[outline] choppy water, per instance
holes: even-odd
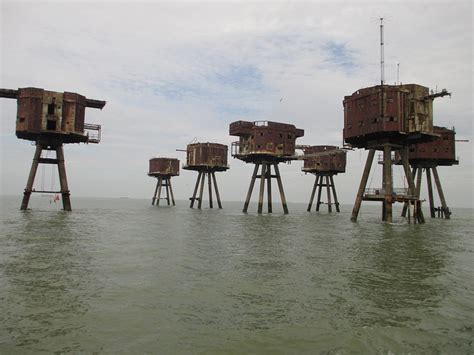
[[[241,213],[242,203],[224,203],[224,210],[191,210],[183,200],[174,208],[151,206],[148,200],[73,198],[73,213],[60,212],[46,203],[33,203],[34,211],[19,212],[20,197],[1,197],[0,276],[0,353],[26,352],[229,353],[465,353],[474,353],[474,267],[473,210],[455,208],[452,220],[430,220],[424,225],[386,225],[380,223],[380,206],[368,207],[365,203],[358,223],[349,222],[351,206],[344,206],[341,214],[307,213],[304,205],[290,204],[290,214],[256,215],[254,205],[247,215]]]

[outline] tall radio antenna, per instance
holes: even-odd
[[[383,26],[384,28],[383,22],[384,18],[382,17],[380,17],[380,59],[381,79],[381,85],[383,86],[385,81],[384,76],[384,41]]]

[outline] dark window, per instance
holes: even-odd
[[[56,105],[53,103],[49,104],[48,105],[48,115],[54,115],[55,111],[55,109]]]
[[[293,138],[292,137],[291,133],[290,135],[289,133],[287,137],[289,138],[287,139],[289,139]]]
[[[264,133],[262,132],[260,132],[260,136],[264,136]]]
[[[51,130],[55,131],[56,129],[56,121],[54,120],[47,120],[47,130]]]

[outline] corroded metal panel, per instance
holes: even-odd
[[[304,165],[302,170],[306,172],[328,174],[344,173],[346,166],[346,151],[342,150],[335,146],[319,145],[321,146],[316,146],[304,147],[304,155],[309,157],[304,158]],[[318,154],[323,153],[325,154]]]
[[[257,121],[253,122],[243,121],[239,121],[231,123],[229,130],[230,135],[239,136],[239,142],[233,143],[233,150],[232,155],[243,160],[250,161],[254,157],[259,159],[265,156],[277,158],[293,156],[295,153],[295,143],[297,138],[304,136],[304,130],[296,128],[294,125],[268,121]]]
[[[63,143],[76,143],[89,141],[88,132],[85,132],[85,107],[101,108],[105,105],[105,101],[88,99],[78,93],[49,91],[39,88],[21,88],[17,90],[0,89],[0,96],[7,98],[16,98],[18,103],[16,127],[16,134],[18,138],[35,141],[41,137],[45,139],[54,137],[54,141],[60,141]],[[98,142],[97,138],[89,142]]]
[[[229,169],[227,157],[228,153],[228,146],[226,145],[215,143],[208,143],[195,143],[187,145],[187,156],[186,165],[182,168],[190,170],[196,170],[209,169],[217,171]]]
[[[410,164],[415,165],[431,164],[436,165],[454,165],[458,164],[455,153],[455,131],[444,127],[434,126],[434,133],[440,136],[433,141],[429,142],[416,144],[409,146],[409,160]]]
[[[427,87],[415,84],[389,85],[369,87],[358,90],[351,95],[344,98],[344,127],[343,134],[345,142],[357,147],[365,147],[368,141],[381,138],[396,137],[402,138],[414,134],[433,134],[433,123],[432,102],[434,97],[430,95]]]
[[[158,158],[153,158],[149,160],[149,169],[148,176],[179,176],[179,160],[172,158],[164,158],[160,157]]]

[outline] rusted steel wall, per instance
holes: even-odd
[[[84,131],[85,110],[86,104],[86,98],[80,94],[67,92],[62,93],[50,91],[38,88],[23,88],[18,90],[18,104],[16,128],[16,133],[19,138],[34,140],[40,135],[47,134],[62,134],[64,142],[82,142],[87,141],[87,136]]]
[[[396,134],[421,133],[433,133],[432,99],[428,98],[429,92],[428,88],[415,84],[406,85],[384,85],[382,90],[381,85],[360,89],[351,95],[344,98],[344,128],[343,132],[344,140],[354,146],[363,146],[369,140],[377,139]]]
[[[304,136],[304,130],[296,128],[294,125],[282,123],[266,121],[258,121],[254,122],[242,121],[232,122],[229,128],[230,135],[239,136],[238,149],[234,155],[239,156],[243,156],[255,154],[261,155],[280,156],[291,156],[295,154],[295,143],[297,138]]]
[[[187,157],[186,168],[197,168],[204,167],[226,169],[228,168],[228,161],[227,159],[228,149],[227,145],[220,144],[216,143],[195,143],[187,145]]]
[[[148,175],[153,176],[167,175],[168,176],[179,176],[179,160],[172,158],[153,158],[149,160],[149,170]]]
[[[318,173],[326,173],[331,174],[344,173],[346,166],[346,151],[340,149],[336,146],[328,146],[322,145],[320,146],[312,146],[304,148],[304,155],[308,155],[309,157],[304,159],[304,165],[302,170],[307,172]],[[319,153],[325,153],[329,153],[316,156],[311,156],[312,154]]]
[[[432,161],[436,162],[436,165],[448,165],[457,164],[455,153],[455,131],[444,127],[435,126],[433,132],[434,133],[440,135],[440,137],[431,142],[416,144],[409,146],[409,160],[410,164],[425,161]]]

